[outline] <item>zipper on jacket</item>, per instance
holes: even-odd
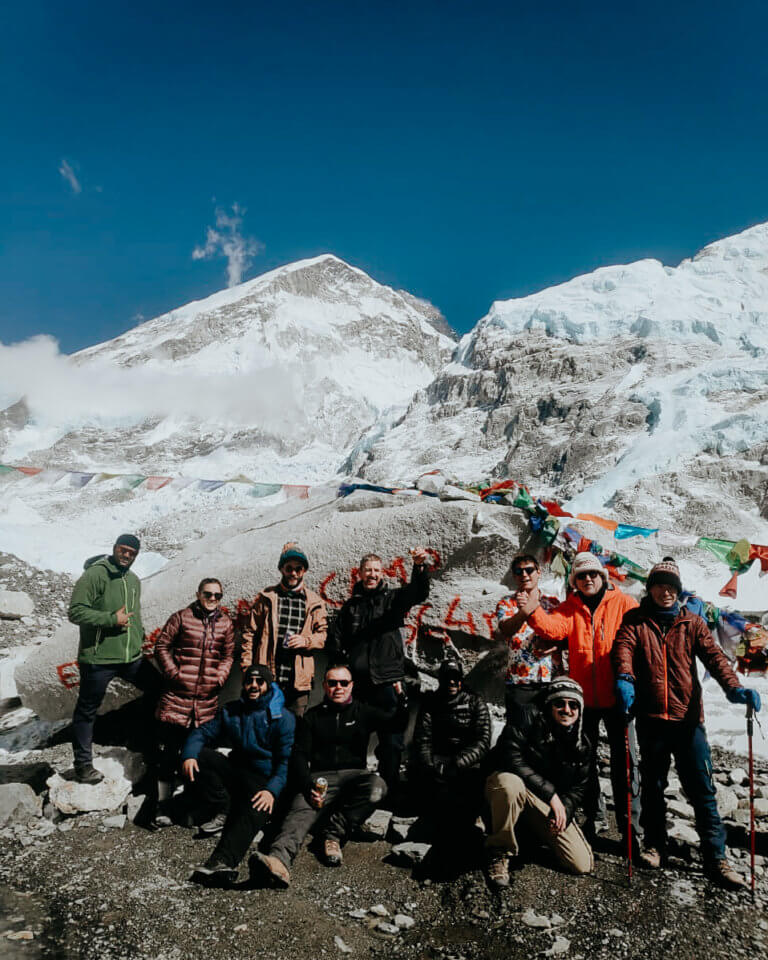
[[[130,617],[126,627],[126,636],[125,659],[126,663],[130,662],[128,657],[130,645]],[[126,580],[125,574],[123,574],[122,579],[124,594],[126,615],[130,612],[128,608],[129,602]]]
[[[596,642],[594,626],[594,618],[590,612],[590,625],[592,641],[592,651],[593,657],[591,667],[593,690],[593,699],[595,707],[598,707],[596,669]]]
[[[664,662],[664,703],[665,707],[664,712],[664,719],[669,720],[669,697],[668,674],[668,649],[666,639],[666,634],[662,638],[662,646]]]

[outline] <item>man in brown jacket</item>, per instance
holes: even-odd
[[[701,840],[705,871],[718,885],[730,889],[744,887],[744,883],[725,858],[726,833],[718,813],[710,752],[703,721],[702,691],[698,678],[696,660],[700,660],[726,693],[727,700],[760,709],[760,697],[755,691],[742,687],[722,650],[715,642],[706,622],[678,604],[682,586],[679,570],[672,558],[667,557],[651,569],[647,582],[648,593],[638,608],[629,611],[624,617],[613,648],[617,701],[626,718],[635,713],[641,753],[641,821],[646,845],[640,861],[651,869],[659,869],[666,857],[666,806],[664,796],[670,762],[673,755],[681,783],[695,813],[696,826]]]
[[[253,663],[268,666],[275,676],[275,681],[285,694],[286,706],[297,716],[303,715],[307,708],[315,671],[314,653],[325,646],[327,631],[326,609],[322,598],[304,585],[304,577],[309,565],[308,558],[296,543],[289,542],[283,547],[278,565],[281,575],[281,583],[264,589],[255,597],[247,627],[243,631],[241,665],[244,670]]]

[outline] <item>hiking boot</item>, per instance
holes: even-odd
[[[208,821],[200,825],[199,828],[200,833],[206,835],[211,836],[216,835],[221,833],[225,824],[227,817],[227,813],[225,812],[218,813]]]
[[[486,867],[486,871],[489,884],[494,888],[498,889],[504,887],[508,887],[510,883],[508,855],[505,850],[497,849],[492,849],[487,852]]]
[[[584,836],[590,845],[594,846],[598,836],[607,832],[609,828],[605,819],[601,818],[594,820],[586,819],[581,829]]]
[[[640,853],[638,859],[642,867],[652,870],[657,870],[661,868],[663,861],[663,857],[661,851],[655,847],[649,846]]]
[[[96,785],[104,780],[103,774],[96,769],[91,762],[80,765],[76,765],[74,769],[75,778],[79,783],[92,785]]]
[[[200,865],[194,869],[191,880],[208,885],[214,885],[229,886],[237,880],[238,873],[237,869],[233,868],[214,858],[210,858],[204,864]]]
[[[249,858],[249,871],[253,879],[260,874],[270,880],[274,886],[281,888],[287,888],[291,882],[289,869],[277,857],[263,854],[257,852]]]
[[[724,889],[731,890],[738,890],[746,888],[749,884],[737,874],[729,862],[725,859],[720,859],[715,861],[706,868],[705,873],[714,883]]]
[[[325,862],[327,866],[334,867],[342,866],[343,856],[339,841],[335,838],[328,837],[324,839],[323,846],[323,853]]]

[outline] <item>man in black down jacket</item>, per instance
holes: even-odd
[[[429,594],[429,579],[427,571],[428,554],[425,548],[420,547],[412,550],[414,565],[410,583],[394,589],[384,585],[382,559],[374,554],[365,555],[360,562],[360,579],[353,589],[353,594],[340,609],[331,635],[330,648],[332,655],[349,664],[356,687],[356,697],[369,705],[387,711],[394,711],[405,672],[402,632],[405,619],[411,607],[426,600]],[[403,734],[380,730],[378,750],[379,772],[391,790],[397,785],[404,743]]]
[[[516,855],[519,849],[514,829],[521,818],[528,830],[550,847],[561,866],[575,874],[589,873],[593,868],[592,850],[573,818],[582,802],[589,774],[590,746],[582,734],[583,694],[580,685],[570,678],[562,677],[553,681],[545,692],[541,713],[534,717],[528,730],[506,725],[494,752],[495,772],[486,780],[485,793],[491,812],[492,830],[486,841],[488,878],[493,886],[509,885],[508,854]]]
[[[386,784],[378,774],[367,772],[367,755],[369,739],[374,729],[404,729],[408,714],[404,696],[398,696],[394,710],[387,712],[353,700],[353,684],[351,672],[346,666],[331,665],[326,672],[324,683],[325,699],[298,720],[291,766],[293,780],[299,789],[268,855],[256,855],[251,864],[254,871],[268,874],[279,886],[286,887],[290,884],[289,868],[298,853],[307,834],[322,815],[320,835],[325,862],[330,866],[339,866],[342,862],[341,845],[357,826],[364,821],[386,794]],[[317,786],[318,776],[328,781],[324,795]]]
[[[428,814],[437,836],[455,838],[456,830],[462,831],[472,827],[482,805],[482,779],[480,763],[490,749],[491,724],[488,706],[482,698],[463,688],[463,667],[459,660],[444,660],[440,666],[438,690],[424,696],[415,726],[411,777],[417,797]]]

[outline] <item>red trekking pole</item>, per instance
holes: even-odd
[[[631,886],[632,878],[632,849],[633,845],[632,826],[632,800],[631,767],[629,735],[629,725],[626,723],[624,732],[625,742],[626,770],[627,800],[627,849],[628,871],[628,882]],[[751,739],[750,741],[750,758],[751,756]]]
[[[749,771],[749,801],[750,823],[750,856],[751,878],[751,891],[753,902],[755,899],[755,827],[754,804],[754,777],[753,754],[753,706],[749,702],[746,714],[747,724]]]

